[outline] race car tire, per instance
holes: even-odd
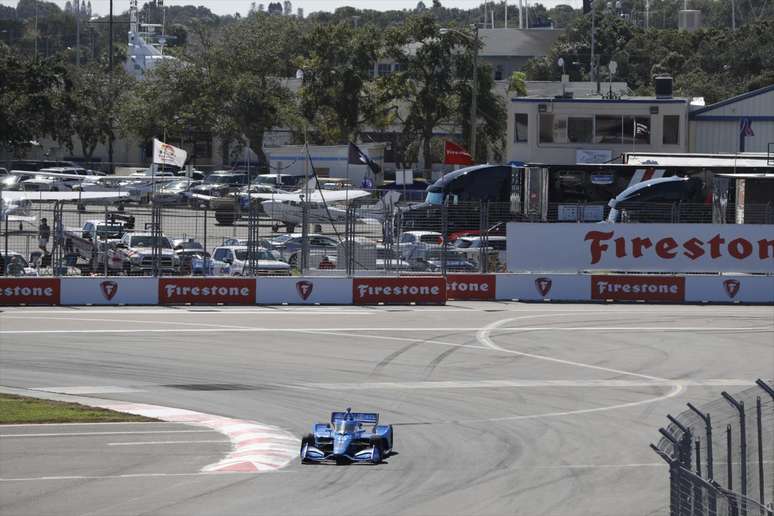
[[[305,458],[305,447],[315,444],[315,439],[313,434],[309,433],[302,438],[301,443],[300,453],[300,457],[303,463],[307,463],[311,461]]]
[[[370,437],[370,443],[374,450],[374,455],[372,461],[373,464],[379,464],[384,456],[387,449],[387,444],[385,439],[377,436]]]

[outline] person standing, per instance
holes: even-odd
[[[48,242],[50,238],[51,230],[47,223],[47,219],[42,217],[39,227],[39,232],[38,236],[39,240],[38,242],[39,248],[45,253],[43,254],[48,254],[47,248]]]

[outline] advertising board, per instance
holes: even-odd
[[[158,298],[159,304],[231,304],[250,305],[255,304],[256,296],[256,279],[228,278],[170,278],[158,278]]]
[[[774,273],[774,225],[652,224],[555,224],[509,223],[507,227],[507,259],[509,272],[556,272],[601,271],[642,272],[687,272]]]
[[[447,291],[447,299],[452,300],[495,300],[496,282],[495,275],[491,274],[449,274],[446,281]]]
[[[61,281],[61,305],[157,305],[159,298],[158,279],[150,277],[99,277],[93,278],[63,277]]]
[[[4,278],[0,280],[0,305],[4,306],[23,305],[57,305],[60,301],[60,280],[57,278]]]
[[[774,303],[774,276],[747,276],[743,275],[727,276],[713,275],[715,276],[687,276],[686,281],[686,301],[691,302],[746,303]]]
[[[591,280],[591,300],[643,301],[676,302],[684,302],[686,278],[682,276],[609,275],[592,275]]]
[[[443,277],[418,277],[404,276],[406,277],[353,278],[352,292],[354,304],[406,304],[410,303],[425,304],[445,304],[447,298],[445,281]]]
[[[257,279],[256,303],[264,304],[352,304],[353,297],[352,279],[344,277],[304,277],[278,278],[262,277]]]
[[[541,301],[546,300],[571,301],[588,301],[590,297],[589,287],[590,277],[586,275],[570,274],[497,274],[496,279],[496,299],[503,300]]]

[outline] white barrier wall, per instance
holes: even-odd
[[[343,277],[259,277],[257,281],[256,296],[256,304],[353,304],[352,278]]]
[[[133,277],[64,277],[60,279],[61,305],[155,305],[159,303],[158,288],[158,282],[157,278]]]
[[[652,224],[558,224],[509,223],[507,227],[507,259],[509,272],[525,272],[548,271],[558,273],[571,273],[586,271],[664,272],[677,273],[774,273],[774,225]]]
[[[529,301],[551,300],[572,301],[588,301],[590,297],[590,276],[573,274],[496,274],[496,300],[508,300],[515,299]]]
[[[750,276],[738,275],[736,276],[692,276],[687,278],[685,302],[745,303],[761,303],[774,304],[774,276]]]
[[[751,303],[774,304],[774,276],[744,275],[621,275],[538,274],[498,274],[496,295],[498,300],[538,301],[542,300],[587,302],[594,301],[632,301],[686,303]]]

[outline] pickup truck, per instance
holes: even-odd
[[[65,230],[65,240],[64,245],[66,253],[70,256],[74,256],[76,260],[84,260],[89,265],[80,268],[94,271],[103,271],[107,261],[107,268],[109,272],[117,272],[123,269],[123,258],[117,254],[114,246],[121,238],[127,230],[133,228],[135,218],[123,216],[118,220],[114,217],[108,220],[103,219],[91,220],[86,221],[81,228]]]
[[[119,242],[114,245],[116,255],[122,260],[122,270],[128,274],[143,275],[153,273],[153,257],[154,239],[157,238],[160,250],[158,269],[161,274],[175,274],[179,271],[180,260],[176,255],[168,238],[164,236],[155,237],[149,233],[125,233]]]

